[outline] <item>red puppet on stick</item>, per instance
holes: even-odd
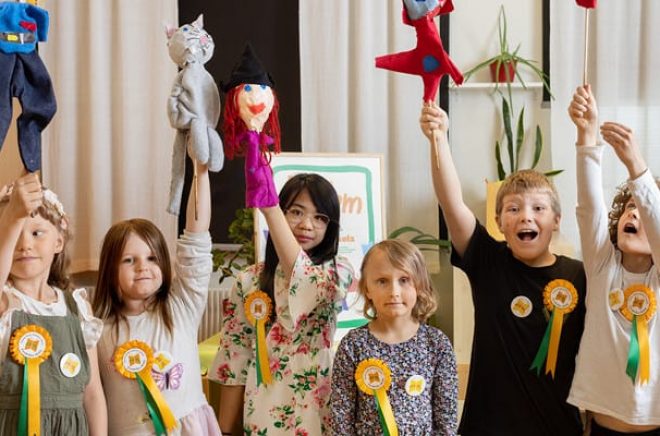
[[[444,74],[449,74],[456,84],[462,84],[463,76],[459,69],[453,63],[444,49],[434,19],[437,15],[449,13],[453,10],[452,0],[403,0],[404,5],[403,14],[403,22],[416,28],[417,44],[413,50],[376,57],[376,67],[404,73],[419,75],[422,79],[424,84],[423,102],[427,103],[435,100],[441,78]],[[433,134],[434,152],[438,154],[437,145]]]
[[[278,114],[279,104],[277,97],[272,88],[274,83],[270,75],[264,70],[251,45],[247,44],[239,62],[234,68],[227,83],[221,86],[226,94],[222,129],[224,136],[225,152],[228,158],[232,159],[236,156],[245,156],[246,200],[246,208],[272,207],[280,202],[274,185],[270,161],[271,145],[276,153],[280,153],[280,130]]]
[[[594,9],[597,5],[597,0],[576,0],[577,5],[585,8],[585,23],[584,46],[584,57],[583,80],[583,84],[587,84],[588,60],[588,45],[589,23],[589,9]]]

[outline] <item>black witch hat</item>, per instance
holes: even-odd
[[[244,84],[257,84],[266,85],[272,88],[275,83],[269,73],[265,71],[259,59],[256,55],[250,43],[247,43],[239,62],[235,65],[228,82],[221,82],[221,87],[224,92],[227,92],[237,85]]]

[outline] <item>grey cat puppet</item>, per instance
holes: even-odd
[[[219,91],[213,78],[203,66],[213,55],[214,45],[212,37],[203,29],[203,14],[192,23],[176,28],[166,27],[168,51],[171,58],[181,69],[175,79],[167,105],[168,116],[171,126],[177,130],[175,138],[172,159],[172,171],[168,212],[175,215],[179,213],[184,182],[186,150],[194,160],[208,165],[209,171],[217,172],[222,169],[224,162],[222,142],[216,128],[221,112]]]

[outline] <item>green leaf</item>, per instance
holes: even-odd
[[[405,233],[410,232],[421,234],[422,232],[418,229],[414,227],[410,226],[403,226],[393,231],[388,235],[388,239],[395,239]]]
[[[502,103],[503,121],[506,139],[507,139],[507,150],[509,158],[509,163],[510,171],[513,172],[514,170],[514,163],[513,138],[511,122],[510,106],[506,99],[502,98]]]
[[[517,125],[516,142],[516,147],[514,171],[517,171],[519,167],[520,155],[521,150],[524,140],[524,114],[525,108],[523,107],[520,112],[518,119]]]
[[[498,176],[499,180],[504,180],[506,177],[501,158],[501,151],[500,142],[496,140],[495,151],[495,159],[496,157]]]
[[[563,172],[565,170],[553,170],[546,172],[543,174],[547,177],[552,177],[559,174]]]
[[[533,162],[531,168],[534,169],[537,165],[540,159],[542,151],[543,143],[542,133],[540,128],[537,124],[536,128],[535,141],[535,146]]]

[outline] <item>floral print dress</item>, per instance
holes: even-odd
[[[285,277],[278,265],[274,281],[276,316],[268,329],[266,338],[272,381],[270,385],[257,386],[255,361],[256,329],[247,321],[244,309],[245,298],[259,289],[259,275],[263,267],[262,263],[250,266],[239,275],[229,298],[223,302],[223,318],[220,347],[208,377],[224,385],[245,385],[244,430],[245,435],[277,435],[314,436],[330,434],[328,401],[330,394],[333,337],[336,329],[336,317],[341,308],[340,302],[355,284],[353,269],[348,260],[342,256],[315,266],[305,252],[301,251],[295,263],[291,277]]]

